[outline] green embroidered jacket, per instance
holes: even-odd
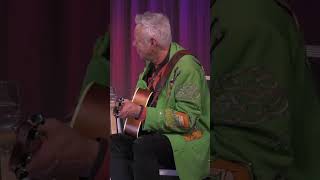
[[[319,127],[320,110],[319,99],[315,91],[310,71],[306,62],[303,40],[295,20],[290,11],[283,2],[274,0],[216,0],[212,10],[213,20],[213,45],[211,70],[212,88],[212,126],[214,131],[211,143],[211,151],[214,158],[221,158],[241,162],[251,166],[255,179],[260,180],[289,179],[311,179],[312,174],[316,174],[319,154],[315,145],[320,132],[312,127]]]
[[[92,57],[88,65],[87,66],[86,73],[83,81],[82,86],[80,93],[81,94],[86,86],[90,83],[92,82],[96,82],[96,83],[104,86],[108,86],[109,84],[109,63],[110,65],[109,58],[109,37],[107,31],[104,35],[98,38],[95,44]]]
[[[177,172],[181,180],[200,180],[208,175],[209,165],[209,146],[210,110],[210,99],[209,90],[202,67],[196,59],[196,58],[190,55],[184,55],[175,66],[172,71],[167,82],[159,94],[158,101],[156,107],[147,107],[147,113],[145,122],[143,126],[143,130],[160,132],[168,137],[172,145]],[[143,78],[149,68],[148,63],[144,71],[140,75],[136,86],[144,89],[148,87]],[[170,59],[174,53],[184,48],[173,42],[170,49]],[[187,114],[186,118],[183,114]]]

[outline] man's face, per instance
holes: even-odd
[[[134,37],[133,46],[135,46],[138,54],[141,59],[146,60],[151,60],[153,59],[153,55],[152,50],[151,41],[147,41],[145,37],[144,31],[141,26],[136,26],[134,33]]]

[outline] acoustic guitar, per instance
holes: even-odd
[[[133,137],[138,138],[141,126],[142,121],[132,118],[127,118],[124,125],[124,133]],[[148,89],[144,89],[138,88],[135,92],[132,99],[132,102],[138,105],[141,105],[145,107],[147,106],[151,96],[152,96],[153,92],[149,91]]]
[[[81,136],[94,139],[99,138],[108,138],[110,134],[110,124],[109,105],[110,105],[108,96],[109,90],[107,87],[102,86],[95,83],[90,83],[85,89],[81,97],[72,117],[71,123],[69,125],[77,131]],[[16,172],[17,179],[22,179],[26,177],[28,173],[25,169],[26,164],[32,159],[25,160],[27,156],[32,158],[32,154],[29,153],[28,149],[32,149],[34,148],[29,146],[35,138],[29,139],[24,137],[31,133],[28,131],[34,128],[27,123],[22,123],[27,127],[22,129],[21,125],[18,132],[17,130],[16,141],[22,142],[16,145],[11,155],[10,164],[11,169]],[[79,177],[67,177],[63,178],[59,178],[58,180],[66,179],[70,180],[72,179],[76,180]]]

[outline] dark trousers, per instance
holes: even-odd
[[[152,134],[144,135],[136,139],[126,135],[122,134],[111,135],[111,145],[110,149],[111,153],[110,164],[110,174],[112,180],[159,180],[159,166],[163,166],[167,168],[175,168],[175,166],[172,148],[169,139],[165,135],[157,134]]]

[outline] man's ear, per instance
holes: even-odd
[[[159,46],[158,45],[157,39],[156,41],[154,38],[151,38],[150,41],[151,45],[155,47]]]

